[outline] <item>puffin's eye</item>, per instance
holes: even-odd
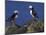
[[[14,13],[18,13],[18,10],[15,10]]]

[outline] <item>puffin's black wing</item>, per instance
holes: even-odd
[[[32,9],[32,15],[35,17],[39,18],[37,15],[37,13],[34,9],[33,7]]]
[[[17,14],[18,13],[14,13],[11,17],[12,18],[14,18]]]
[[[19,14],[18,13],[14,13],[11,17],[12,20],[14,20],[15,16]]]
[[[34,9],[33,7],[32,10],[32,15],[35,16],[37,15],[37,13]]]

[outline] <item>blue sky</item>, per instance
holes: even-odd
[[[32,15],[31,17],[29,10],[29,5],[32,5],[36,12],[37,12],[37,16],[38,15],[40,20],[44,18],[44,4],[43,3],[39,3],[29,2],[19,2],[15,1],[17,2],[13,1],[8,1],[6,4],[6,18],[10,17],[13,13],[15,11],[13,10],[18,10],[19,12],[18,18],[16,20],[16,24],[21,25],[21,26],[28,20],[32,19]]]

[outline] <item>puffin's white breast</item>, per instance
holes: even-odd
[[[33,18],[34,17],[32,13],[32,10],[30,10],[30,14]]]
[[[18,18],[18,15],[16,15],[15,18]]]

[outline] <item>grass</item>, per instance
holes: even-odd
[[[44,32],[44,22],[40,21],[36,22],[34,24],[32,23],[28,28],[27,32]],[[30,21],[30,23],[31,23],[31,22]]]
[[[29,24],[27,28],[27,33],[31,33],[30,32],[32,33],[33,32],[44,32],[44,21],[39,20],[41,21],[35,21],[31,20],[26,22],[28,24]],[[7,34],[11,33],[11,34],[16,32],[17,28],[16,30],[16,27],[11,27],[11,29],[10,27],[6,33],[9,33]]]

